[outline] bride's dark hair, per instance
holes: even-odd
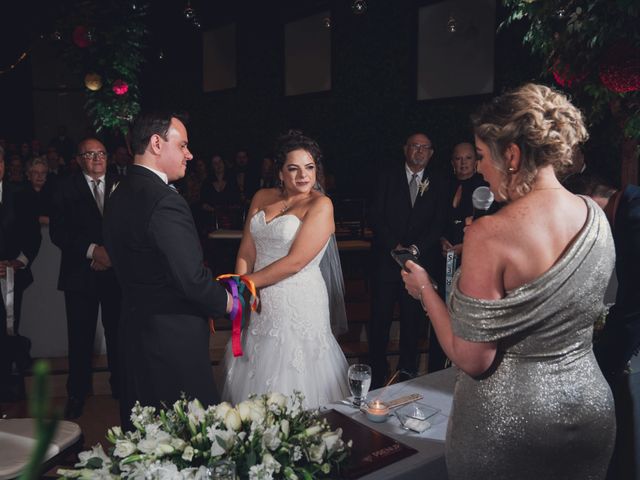
[[[302,149],[309,153],[313,158],[317,168],[321,169],[322,152],[317,142],[313,139],[305,135],[299,130],[289,130],[288,132],[278,137],[276,141],[274,160],[276,171],[280,171],[284,165],[288,153],[295,150]]]

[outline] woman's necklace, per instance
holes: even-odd
[[[283,206],[280,211],[280,214],[284,214],[286,212],[290,209],[290,205],[284,200],[283,201]]]

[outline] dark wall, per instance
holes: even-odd
[[[370,1],[367,13],[361,16],[352,15],[349,0],[336,0],[328,2],[284,2],[279,10],[270,2],[253,2],[251,7],[241,2],[237,11],[225,11],[219,16],[214,9],[207,12],[210,16],[202,19],[205,28],[235,19],[237,26],[238,88],[220,92],[202,94],[201,47],[200,33],[182,20],[178,10],[172,24],[160,29],[165,36],[154,41],[154,48],[164,50],[163,61],[153,60],[147,67],[143,84],[144,105],[185,110],[190,114],[190,142],[195,152],[207,156],[218,150],[229,158],[237,148],[246,147],[256,163],[271,149],[275,136],[289,128],[298,128],[317,139],[324,151],[327,170],[335,175],[339,191],[351,195],[367,195],[374,175],[380,167],[402,159],[401,147],[409,134],[416,131],[426,131],[435,146],[434,161],[447,170],[452,145],[470,137],[468,115],[490,96],[479,96],[416,102],[416,48],[418,3],[409,1]],[[284,97],[284,22],[329,9],[332,17],[332,91],[292,97]],[[539,71],[539,65],[521,46],[521,32],[511,30],[498,35],[496,41],[496,91],[534,78]]]
[[[237,148],[248,148],[255,163],[271,151],[276,135],[290,128],[299,128],[319,141],[324,151],[326,169],[335,175],[339,190],[350,195],[366,195],[379,168],[402,159],[402,145],[411,132],[423,131],[429,135],[435,147],[434,162],[446,171],[452,145],[469,137],[468,115],[489,96],[462,97],[432,101],[416,101],[417,9],[429,1],[394,0],[368,0],[369,10],[362,16],[352,15],[350,0],[283,0],[266,2],[205,0],[191,1],[205,30],[235,21],[237,25],[237,88],[206,94],[202,92],[202,33],[183,18],[184,2],[152,2],[149,20],[150,44],[141,82],[143,108],[167,108],[189,112],[191,119],[189,127],[190,142],[196,154],[207,156],[219,151],[229,159]],[[284,23],[330,9],[332,20],[332,91],[292,97],[284,97]],[[25,62],[14,74],[0,76],[3,111],[0,134],[16,139],[29,138],[34,130],[32,96],[29,63]],[[495,92],[537,78],[541,65],[521,45],[523,32],[513,28],[496,36]],[[47,31],[53,21],[32,17],[36,27],[25,29],[23,21],[15,21],[7,37],[17,39],[20,31]],[[8,47],[18,42],[4,42],[1,58],[11,58],[13,54]],[[504,16],[498,5],[498,21]]]

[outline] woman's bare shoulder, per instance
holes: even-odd
[[[307,213],[326,213],[333,214],[333,204],[330,198],[323,193],[313,191],[308,206]]]
[[[276,188],[265,188],[259,190],[255,193],[252,201],[259,210],[281,199],[282,194],[280,189]]]

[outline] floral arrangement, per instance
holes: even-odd
[[[143,407],[137,402],[130,415],[136,431],[124,433],[120,427],[110,428],[106,437],[113,445],[107,455],[100,444],[80,454],[76,469],[59,469],[57,473],[63,478],[102,479],[148,478],[169,479],[208,479],[209,469],[221,460],[230,460],[235,463],[237,476],[241,479],[259,480],[272,479],[313,479],[326,478],[333,471],[332,479],[342,462],[348,457],[352,443],[342,441],[342,429],[332,431],[326,420],[319,417],[318,411],[303,409],[303,394],[296,392],[289,397],[276,393],[253,396],[235,406],[225,402],[205,408],[198,400],[179,399],[170,409],[162,409],[157,413],[155,407]]]

